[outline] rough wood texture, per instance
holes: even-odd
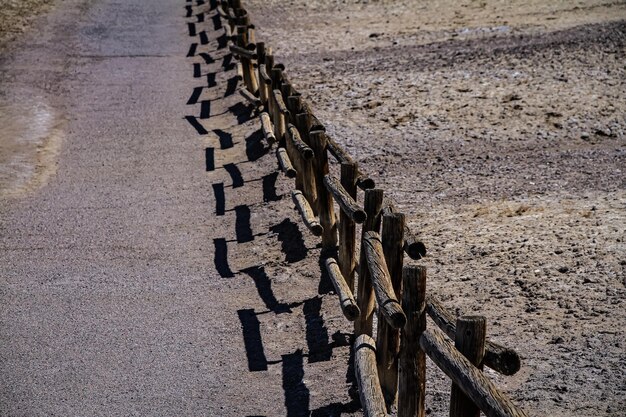
[[[305,159],[309,159],[313,158],[314,154],[313,150],[302,140],[298,131],[296,127],[289,123],[287,128],[291,138],[293,144],[296,151]]]
[[[323,250],[334,250],[337,245],[337,229],[332,196],[326,189],[323,182],[324,176],[329,172],[325,136],[323,131],[314,131],[309,133],[310,145],[315,155],[314,162],[314,169],[315,183],[317,194],[317,212],[324,230],[322,237],[322,246]]]
[[[355,322],[355,335],[367,334],[371,337],[372,333],[374,302],[373,292],[369,270],[365,256],[365,249],[363,244],[361,243],[359,261],[358,293],[357,300],[361,315]],[[371,231],[376,231],[380,229],[380,212],[383,200],[383,190],[379,189],[367,189],[364,195],[364,209],[367,215],[367,220],[363,223],[361,241],[363,243],[363,238],[366,232]]]
[[[340,211],[339,228],[339,250],[338,255],[340,268],[350,290],[354,293],[354,275],[356,260],[356,230],[355,223],[344,211]],[[356,163],[341,163],[341,184],[348,194],[356,201],[357,196],[356,180],[357,168]]]
[[[274,130],[269,114],[263,111],[260,115],[262,130],[263,134],[267,141],[271,144],[276,142],[276,138],[274,134]]]
[[[353,321],[359,316],[360,311],[353,296],[352,292],[348,286],[345,279],[340,270],[339,266],[334,258],[326,258],[325,265],[332,283],[339,298],[341,308],[344,315],[349,321]]]
[[[374,340],[368,335],[363,334],[357,337],[354,347],[355,357],[355,369],[356,377],[359,388],[359,393],[364,417],[387,417],[385,404],[377,376]]]
[[[285,175],[289,178],[296,178],[296,171],[293,166],[289,158],[285,149],[279,146],[276,151],[276,155],[281,169]]]
[[[402,335],[399,360],[398,417],[425,417],[425,411],[424,402],[425,398],[426,366],[425,354],[419,345],[419,340],[422,334],[426,329],[426,314],[425,309],[426,287],[426,268],[421,266],[404,266],[403,271],[403,286],[402,305],[407,317],[407,323],[402,331]]]
[[[274,109],[273,118],[276,136],[280,144],[285,144],[286,124],[286,108],[282,99],[282,95],[278,89],[274,89],[271,93],[272,97],[273,97],[272,101],[274,104]]]
[[[243,74],[243,67],[241,63],[242,62],[237,62],[236,65],[236,78],[241,81],[242,80],[244,79]]]
[[[382,390],[389,409],[395,403],[398,386],[398,358],[400,347],[400,331],[390,326],[386,320],[378,320],[377,345],[378,371]],[[393,288],[394,294],[398,300],[402,299],[403,242],[404,244],[403,232],[405,220],[404,215],[399,212],[382,216],[382,248]]]
[[[486,327],[486,321],[484,317],[476,316],[465,316],[458,319],[456,325],[455,348],[478,369],[482,370],[482,363],[485,351]],[[450,417],[480,417],[480,410],[461,390],[454,382],[451,389],[450,406]]]
[[[288,153],[294,162],[298,173],[296,179],[296,189],[302,191],[305,197],[311,206],[315,215],[318,215],[317,198],[317,194],[314,171],[314,152],[307,144],[303,142],[297,129],[289,123],[287,131],[286,143]]]
[[[404,250],[408,256],[415,260],[419,260],[425,256],[427,251],[425,245],[418,239],[414,233],[412,233],[408,226],[405,223],[404,230]],[[383,212],[389,214],[397,212],[394,204],[389,198],[385,198],[385,200],[383,203]]]
[[[259,70],[260,80],[263,84],[270,85],[271,85],[271,79],[268,74],[267,71],[266,67],[267,68],[265,64],[260,64],[259,66]]]
[[[370,231],[365,233],[363,241],[360,243],[364,246],[367,265],[370,272],[372,285],[378,306],[378,310],[392,327],[398,329],[403,327],[406,322],[406,317],[396,296],[390,278],[387,265],[384,257],[380,235],[376,232]]]
[[[342,210],[344,212],[356,223],[360,224],[364,222],[367,216],[365,212],[347,192],[336,178],[329,174],[324,176],[324,184],[326,188],[333,196]]]
[[[327,136],[328,150],[335,158],[339,163],[354,163],[354,161],[346,151],[338,144],[331,138]],[[374,180],[370,178],[365,174],[357,166],[357,177],[356,184],[363,190],[368,189],[372,189],[376,186]]]
[[[462,355],[457,351],[452,343],[440,329],[433,328],[424,332],[420,338],[420,346],[437,366],[457,384],[466,395],[484,412],[487,417],[527,417],[526,413],[514,404],[506,395],[499,391],[491,381],[478,369]]]
[[[262,104],[260,99],[251,93],[248,89],[244,88],[240,88],[239,91],[240,95],[244,97],[245,99],[256,107],[258,107]]]
[[[295,190],[292,193],[292,198],[305,224],[312,234],[316,236],[321,236],[323,232],[323,227],[318,220],[314,215],[308,202],[301,191]]]
[[[504,375],[512,375],[519,371],[521,364],[519,356],[513,349],[507,348],[491,341],[487,340],[485,351],[484,364],[494,370]],[[451,339],[455,339],[456,327],[456,317],[451,313],[433,296],[429,296],[427,302],[427,310],[428,314],[433,320]]]
[[[229,50],[234,54],[240,57],[241,58],[245,58],[253,60],[257,60],[258,56],[255,50],[257,45],[251,44],[247,47],[253,48],[255,49],[249,49],[236,45],[230,45]]]

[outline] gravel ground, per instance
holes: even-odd
[[[27,29],[34,18],[38,15],[47,12],[53,5],[55,0],[0,0],[0,49],[8,42],[16,37]]]
[[[624,172],[626,165],[626,66],[626,5],[622,2],[554,2],[436,1],[427,3],[412,1],[292,1],[288,8],[281,2],[247,1],[261,40],[272,46],[278,61],[284,63],[291,81],[307,97],[331,133],[402,207],[414,229],[419,230],[428,247],[429,289],[459,314],[484,314],[488,319],[488,332],[495,340],[516,348],[523,357],[522,370],[514,377],[491,376],[523,407],[535,415],[619,416],[626,410],[626,341],[622,326],[625,320],[626,188]],[[432,415],[447,415],[448,386],[441,374],[431,368],[427,403]]]

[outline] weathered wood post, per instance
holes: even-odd
[[[378,368],[381,387],[389,408],[395,403],[398,387],[398,358],[400,347],[400,331],[390,326],[386,320],[378,320],[378,327],[377,342]],[[405,217],[400,212],[382,215],[382,247],[395,295],[398,300],[402,300],[402,275],[403,259],[404,231]]]
[[[459,318],[456,323],[455,348],[462,354],[474,365],[479,369],[482,369],[482,364],[485,352],[486,330],[486,319],[481,316],[465,316]],[[480,417],[480,410],[460,389],[457,385],[453,383],[451,391],[450,408],[450,417]]]
[[[268,97],[268,84],[271,84],[271,80],[269,77],[265,78],[266,74],[265,69],[265,55],[266,57],[265,42],[260,42],[256,44],[257,50],[257,76],[259,84],[259,97],[267,112],[268,107],[267,103]]]
[[[372,335],[374,302],[373,289],[370,277],[369,269],[366,260],[365,249],[361,243],[359,263],[358,293],[357,300],[361,313],[359,317],[355,322],[355,336],[363,334]],[[361,242],[368,231],[378,231],[380,227],[380,214],[383,198],[383,190],[379,189],[367,189],[364,195],[364,207],[367,217],[362,227],[362,231]]]
[[[398,417],[425,417],[424,401],[425,397],[426,365],[425,353],[420,346],[419,341],[422,334],[426,329],[426,305],[425,301],[426,295],[426,268],[421,266],[404,266],[402,275],[403,285],[402,306],[407,318],[407,323],[402,331],[399,361]]]
[[[325,175],[329,173],[327,151],[327,146],[325,132],[321,131],[313,131],[309,133],[309,144],[313,150],[315,156],[314,163],[315,184],[317,193],[317,210],[321,225],[324,229],[322,236],[322,246],[323,250],[334,250],[337,245],[337,230],[333,202],[333,198],[326,188],[323,180]]]
[[[240,55],[240,60],[242,64],[244,72],[244,82],[247,88],[251,93],[255,94],[258,90],[258,84],[251,59],[247,55]],[[237,44],[241,47],[246,50],[253,51],[248,48],[250,44],[256,50],[256,45],[249,43],[247,37],[247,28],[244,26],[237,26]]]
[[[387,417],[384,399],[381,391],[376,369],[376,362],[375,341],[369,336],[364,334],[357,337],[354,347],[355,357],[355,369],[356,377],[359,388],[359,393],[364,417]]]
[[[355,253],[356,247],[356,229],[355,222],[345,213],[341,210],[339,224],[339,251],[338,256],[339,266],[349,288],[353,293],[355,288],[354,281],[354,270],[356,263],[356,257]],[[341,184],[349,195],[356,200],[357,194],[356,179],[357,171],[357,167],[356,163],[341,163],[341,169],[340,180]]]

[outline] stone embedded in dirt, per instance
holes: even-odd
[[[557,269],[559,271],[557,272],[563,273],[567,273],[569,270],[569,268],[565,266],[562,266]]]
[[[589,139],[590,136],[588,132],[582,132],[581,135],[581,139],[585,140]]]
[[[513,93],[511,94],[509,94],[505,95],[502,101],[506,103],[507,102],[516,101],[521,100],[521,96],[519,94]]]

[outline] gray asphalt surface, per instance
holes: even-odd
[[[0,253],[2,257],[0,280],[0,416],[119,416],[244,415],[281,409],[284,401],[280,373],[249,374],[237,310],[257,303],[253,285],[238,280],[228,284],[220,280],[213,261],[213,237],[234,238],[233,217],[215,218],[210,184],[223,173],[206,173],[204,148],[214,137],[200,138],[184,119],[184,115],[199,113],[199,106],[185,105],[194,87],[203,82],[192,77],[192,62],[185,57],[191,43],[183,1],[93,1],[67,0],[35,23],[36,28],[0,61],[4,93],[26,88],[34,92],[26,101],[46,97],[68,121],[57,172],[48,185],[24,197],[0,200]],[[235,116],[226,114],[219,119],[222,126],[237,125]],[[245,149],[236,146],[229,157],[245,158]],[[262,386],[264,394],[250,402],[246,398]],[[241,99],[235,95],[222,105],[229,106]],[[207,49],[215,46],[212,32]],[[254,192],[247,195],[253,200],[260,198]]]

